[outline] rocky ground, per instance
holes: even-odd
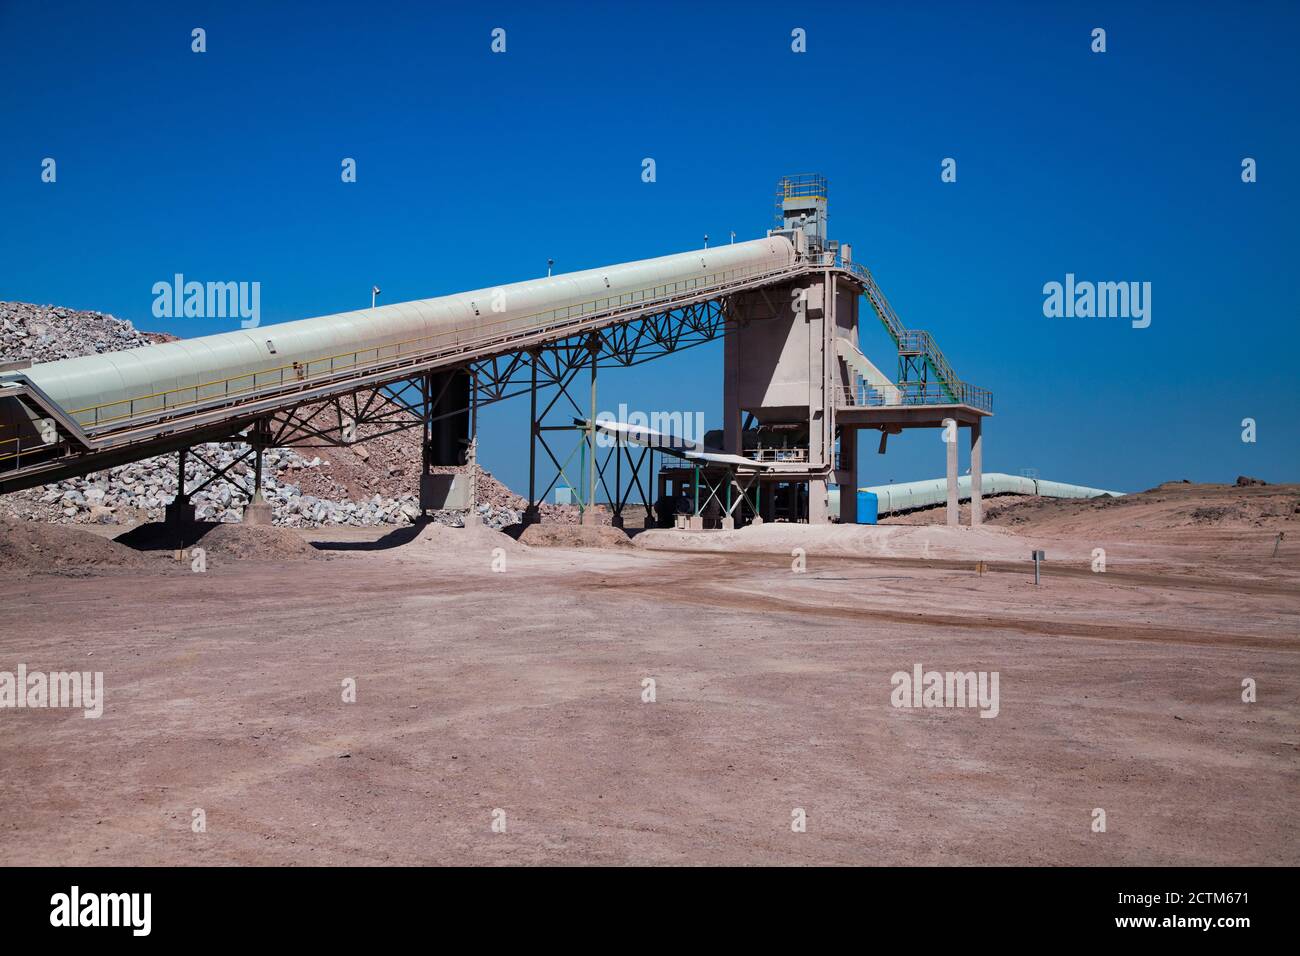
[[[268,450],[264,460],[263,493],[273,510],[275,523],[289,527],[406,525],[418,515],[418,480],[421,454],[419,433],[413,430],[383,436],[349,447],[293,447]],[[0,497],[0,515],[64,524],[128,524],[161,519],[165,507],[176,494],[176,456],[167,455]],[[15,302],[0,302],[0,364],[53,361],[89,354],[139,347],[176,338],[168,334],[139,332],[130,322],[106,314]],[[478,479],[478,513],[491,529],[520,522],[526,501],[483,470]],[[221,480],[192,496],[198,519],[226,522],[239,522],[246,497],[237,485]],[[227,467],[248,449],[240,443],[200,445],[196,452],[220,469]],[[576,509],[543,504],[543,516],[550,521],[573,524],[577,518]],[[187,488],[195,486],[212,473],[192,455],[186,469]],[[252,481],[251,459],[231,469],[234,477],[248,487]],[[464,524],[464,512],[441,512],[434,519],[454,527]]]

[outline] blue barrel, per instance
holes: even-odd
[[[877,524],[878,514],[878,496],[874,493],[863,490],[857,490],[857,524]]]

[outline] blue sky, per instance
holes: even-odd
[[[996,415],[986,428],[986,468],[1132,491],[1171,479],[1231,481],[1239,474],[1300,481],[1297,300],[1291,281],[1297,250],[1297,4],[821,4],[485,4],[444,10],[439,4],[77,3],[0,1],[0,297],[105,311],[184,336],[227,330],[231,321],[153,319],[151,285],[180,271],[192,279],[260,281],[264,324],[358,307],[376,282],[390,303],[542,275],[548,255],[564,271],[695,248],[703,236],[755,238],[771,225],[774,183],[782,173],[816,171],[830,177],[830,235],[853,244],[909,327],[931,330],[963,378],[993,389]],[[716,344],[603,378],[601,407],[704,411],[711,427],[720,421],[721,346]],[[1121,319],[1045,319],[1042,286],[1070,272],[1082,279],[1152,283],[1152,326],[1138,331]],[[485,410],[480,420],[484,463],[518,489],[526,482],[527,405],[517,400]],[[865,458],[863,484],[937,476],[944,462],[936,432],[916,432]],[[863,349],[892,373],[889,341],[876,323],[865,324]],[[40,182],[42,158],[58,160],[58,183]],[[357,159],[358,182],[340,182],[341,158]],[[507,53],[489,52],[492,28],[507,29]],[[1258,183],[1241,182],[1242,157],[1258,160]],[[191,53],[190,30],[206,28],[208,52]],[[957,183],[940,182],[942,158],[957,159]],[[1107,53],[1090,52],[1092,28],[1107,30]],[[641,182],[642,158],[656,159],[657,183]],[[1258,442],[1240,441],[1244,417],[1258,422]],[[807,53],[791,52],[793,28],[807,30]]]

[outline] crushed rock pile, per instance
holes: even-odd
[[[175,456],[162,456],[0,497],[0,513],[54,523],[82,523],[119,524],[161,520],[177,489]],[[307,492],[304,487],[329,467],[319,454],[308,458],[292,448],[279,448],[265,451],[262,491],[278,526],[307,528],[344,525],[360,527],[409,524],[421,515],[417,495],[412,492],[390,495],[375,493],[359,500],[327,498]],[[198,521],[240,522],[246,498],[240,489],[221,480],[191,495]],[[198,453],[221,468],[229,467],[247,448],[240,443],[214,443],[198,447]],[[477,508],[483,521],[491,527],[502,528],[521,521],[522,512],[481,502]],[[211,473],[191,455],[186,466],[186,485],[192,489]],[[247,486],[253,481],[251,460],[235,465],[229,472]],[[457,527],[465,520],[462,512],[438,512],[434,519]]]
[[[204,535],[197,544],[211,556],[253,561],[258,560],[290,561],[295,560],[314,560],[325,556],[292,529],[283,527],[234,524],[220,524]]]
[[[463,527],[455,527],[436,522],[429,522],[419,532],[408,546],[423,549],[430,549],[449,554],[472,552],[489,552],[500,547],[510,553],[526,550],[526,546],[509,535],[481,524],[473,524]]]
[[[0,571],[64,570],[94,568],[140,567],[147,561],[145,557],[125,546],[84,530],[36,522],[0,520]]]
[[[573,524],[548,524],[544,521],[526,527],[520,536],[520,541],[530,546],[580,548],[633,548],[632,540],[623,530],[610,526],[588,526]]]
[[[122,524],[161,520],[177,489],[175,456],[160,456],[0,497],[0,511],[23,518],[63,524],[74,523]],[[296,478],[321,467],[320,456],[307,458],[292,449],[270,449],[264,455],[263,494],[273,511],[277,524],[292,527],[335,525],[369,526],[408,523],[419,515],[418,498],[410,493],[395,498],[376,494],[360,501],[326,499],[304,493]],[[191,495],[200,521],[240,522],[246,496],[229,482],[219,481]],[[198,447],[197,452],[220,468],[228,467],[247,449],[242,444],[216,443]],[[192,455],[186,465],[186,487],[194,487],[211,473]],[[248,486],[253,482],[251,460],[235,466],[230,472]],[[504,524],[515,520],[512,513],[499,518]]]
[[[81,311],[48,305],[0,301],[0,362],[27,360],[36,363],[55,361],[84,355],[135,348],[175,338],[166,334],[140,332],[128,321],[98,312]]]

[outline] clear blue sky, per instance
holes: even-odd
[[[261,281],[263,323],[360,307],[376,282],[390,303],[541,275],[548,255],[565,271],[694,248],[703,236],[753,238],[771,225],[774,182],[784,172],[818,171],[831,178],[831,236],[854,243],[908,326],[932,330],[962,377],[994,390],[996,416],[986,428],[986,470],[1038,469],[1044,477],[1130,491],[1178,478],[1300,480],[1296,265],[1298,10],[1296,3],[829,3],[480,4],[82,3],[0,1],[0,297],[112,312],[145,327],[190,336],[229,329],[233,322],[153,319],[151,285],[180,271],[191,279]],[[714,345],[603,378],[601,407],[705,411],[711,427],[720,421],[721,346]],[[1121,319],[1044,319],[1042,285],[1070,272],[1082,279],[1152,282],[1152,326],[1138,331]],[[519,489],[526,476],[527,406],[513,401],[486,411],[481,419],[484,463]],[[867,457],[863,483],[937,476],[944,460],[935,432],[919,432]],[[895,364],[882,329],[867,325],[862,345],[889,372]],[[357,158],[358,183],[340,182],[341,158]],[[57,184],[39,181],[44,156],[58,160]],[[209,52],[191,53],[190,30],[205,27]],[[507,53],[489,52],[492,28],[507,29]],[[1258,160],[1258,183],[1241,182],[1242,157]],[[940,182],[942,158],[958,160],[958,182]],[[1107,29],[1107,53],[1090,52],[1092,28]],[[1258,421],[1258,443],[1241,442],[1242,418]],[[807,54],[790,51],[792,28],[807,30]],[[658,182],[641,182],[642,157],[657,160]]]

